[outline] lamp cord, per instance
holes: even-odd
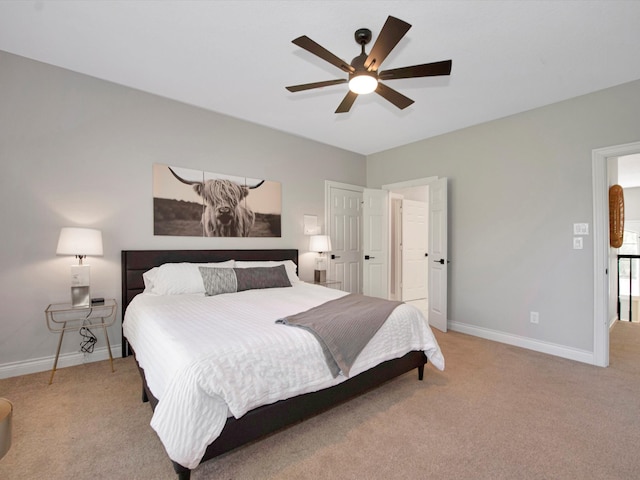
[[[97,341],[97,337],[93,334],[89,328],[83,326],[79,331],[80,335],[84,338],[80,345],[82,353],[93,353],[94,348]],[[88,319],[91,314],[93,309],[91,309],[84,320]]]

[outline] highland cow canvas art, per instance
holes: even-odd
[[[154,235],[225,237],[281,237],[281,183],[267,180],[213,173],[173,166],[153,164]]]

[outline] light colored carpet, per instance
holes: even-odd
[[[200,466],[192,474],[193,479],[237,480],[300,479],[577,479],[640,479],[640,325],[623,322],[615,326],[611,335],[611,366],[602,369],[453,332],[437,335],[448,363],[445,373],[428,366],[422,383],[414,371],[314,418]],[[11,399],[15,404],[13,446],[0,465],[0,479],[176,479],[175,473],[150,425],[151,407],[140,402],[140,381],[132,358],[115,360],[116,373],[110,373],[108,361],[59,370],[52,386],[47,385],[49,372],[0,380],[0,395]]]

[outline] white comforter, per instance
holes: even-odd
[[[128,306],[123,325],[124,333],[136,353],[137,360],[144,370],[149,388],[159,401],[151,421],[170,458],[187,468],[195,468],[199,463],[207,446],[219,436],[229,414],[237,418],[256,407],[331,386],[347,379],[341,375],[333,378],[325,362],[321,347],[312,335],[304,330],[274,323],[277,319],[300,312],[347,293],[340,291],[296,281],[292,287],[247,291],[210,297],[199,295],[160,296],[147,294],[138,295]],[[362,352],[351,369],[351,377],[384,361],[402,356],[412,350],[424,350],[430,362],[438,369],[444,369],[444,359],[426,320],[416,307],[404,304],[399,306]]]

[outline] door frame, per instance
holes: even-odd
[[[607,163],[608,159],[628,155],[640,153],[640,142],[624,144],[592,150],[593,209],[594,253],[594,324],[593,365],[605,367],[609,365],[609,281],[607,273],[609,266],[609,241],[608,192],[609,184]]]
[[[438,180],[439,177],[435,176],[427,177],[400,182],[389,184],[382,185],[380,189],[390,190],[418,186],[426,186],[433,182]]]

